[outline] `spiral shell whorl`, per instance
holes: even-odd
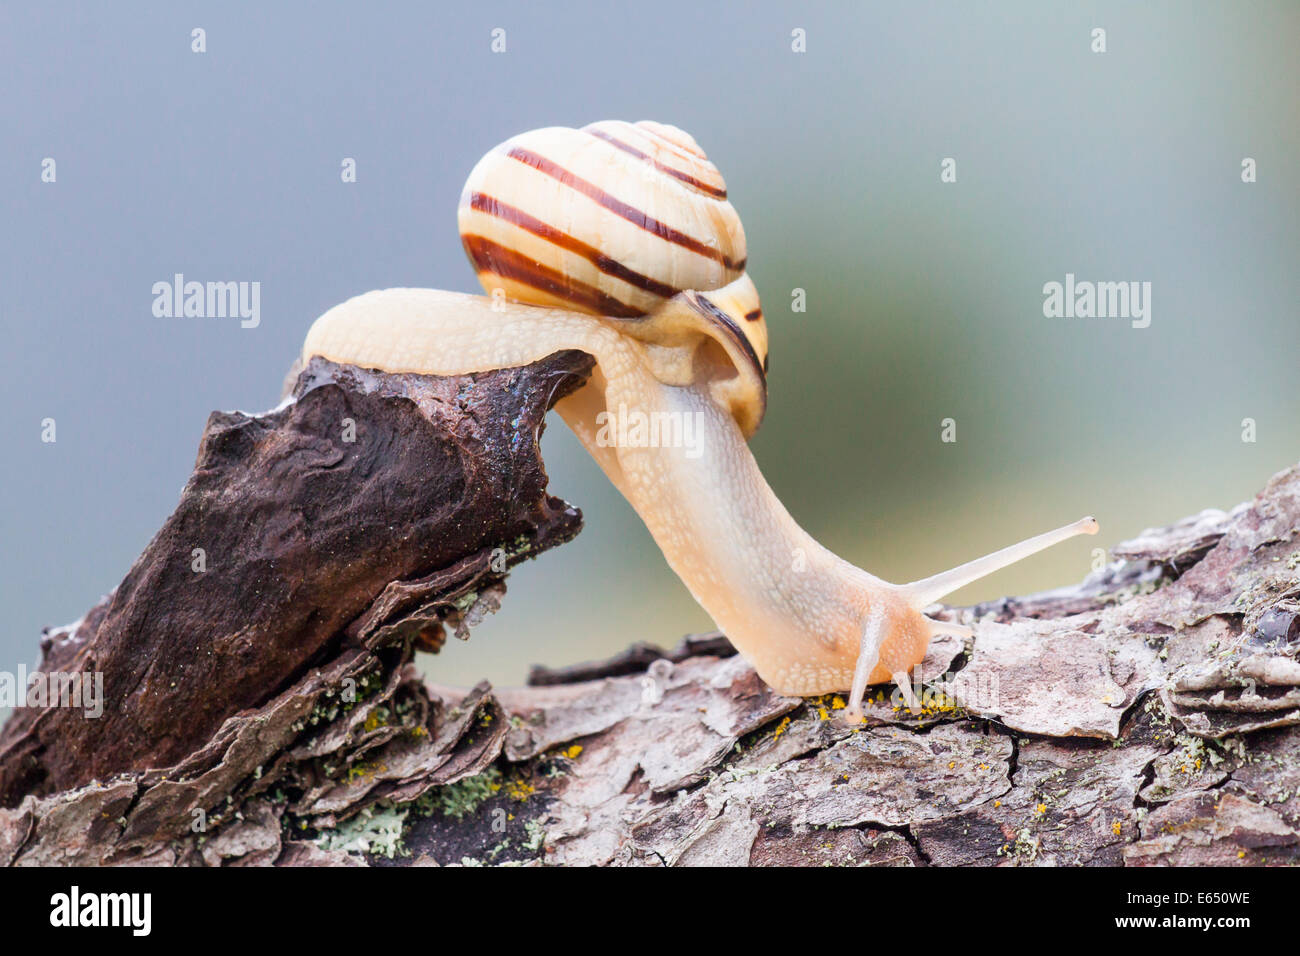
[[[722,176],[687,133],[662,123],[606,121],[578,129],[553,127],[536,130],[511,138],[484,157],[471,172],[462,196],[458,217],[463,243],[484,287],[490,292],[499,288],[512,300],[623,318],[645,315],[682,290],[714,290],[743,275],[746,257],[745,235],[738,216],[728,200]]]

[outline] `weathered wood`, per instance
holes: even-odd
[[[512,561],[575,534],[578,513],[549,497],[534,442],[511,442],[511,421],[532,437],[549,402],[586,372],[582,357],[565,354],[525,370],[446,380],[377,375],[318,364],[307,371],[296,403],[258,418],[215,416],[181,506],[114,595],[76,627],[50,634],[47,664],[112,670],[114,721],[92,729],[66,715],[21,710],[0,736],[0,863],[127,862],[246,865],[579,864],[841,864],[942,865],[1283,863],[1300,861],[1300,467],[1278,474],[1255,500],[1228,513],[1207,512],[1114,548],[1115,563],[1075,587],[946,612],[975,627],[975,640],[939,639],[920,668],[926,711],[911,716],[882,689],[858,729],[843,725],[835,696],[808,701],[774,695],[718,635],[698,636],[667,653],[643,644],[606,662],[535,671],[529,688],[450,690],[423,682],[410,664],[418,641],[436,645],[441,624],[467,624],[499,597],[502,574],[488,561],[493,548],[507,547]],[[190,550],[208,543],[210,567],[202,576],[188,571]],[[356,420],[358,448],[338,443],[342,418]]]
[[[213,413],[179,505],[115,591],[76,625],[46,635],[42,670],[103,672],[106,705],[99,720],[72,708],[18,709],[0,736],[0,805],[13,805],[26,793],[46,794],[125,771],[172,766],[198,750],[236,713],[265,705],[276,693],[295,684],[312,665],[328,664],[370,631],[383,640],[437,633],[447,612],[465,613],[468,594],[491,595],[507,565],[576,535],[582,519],[576,510],[549,496],[536,440],[546,410],[560,394],[585,379],[591,359],[572,351],[526,369],[442,379],[411,375],[383,376],[314,360],[298,380],[294,400],[264,415]],[[492,568],[492,549],[504,556]]]

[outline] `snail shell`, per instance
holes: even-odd
[[[580,129],[549,127],[515,136],[489,152],[471,171],[461,197],[457,220],[463,244],[484,288],[491,294],[498,289],[513,301],[604,316],[646,343],[680,345],[687,336],[701,338],[700,361],[717,366],[718,388],[747,436],[759,425],[766,403],[767,333],[756,290],[745,273],[747,251],[743,226],[727,195],[725,181],[691,136],[676,127],[652,122],[601,121]]]

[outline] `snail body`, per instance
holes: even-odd
[[[867,684],[895,681],[916,707],[907,674],[923,657],[933,634],[971,632],[967,628],[927,618],[921,611],[954,589],[1074,534],[1097,531],[1090,517],[923,581],[892,585],[837,557],[800,529],[765,481],[746,443],[761,421],[766,403],[767,332],[756,289],[745,272],[745,236],[720,176],[689,135],[661,124],[598,123],[580,130],[553,128],[516,136],[488,154],[470,174],[458,215],[465,248],[489,297],[423,289],[390,289],[362,294],[327,311],[311,326],[302,354],[384,371],[450,375],[530,364],[556,352],[575,348],[593,356],[596,364],[588,383],[556,404],[556,409],[646,525],[670,566],[763,680],[780,693],[803,696],[850,691],[848,718],[857,720]],[[696,440],[690,444],[607,440],[608,417],[628,408],[650,421],[691,422]]]

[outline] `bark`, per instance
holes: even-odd
[[[423,682],[411,662],[417,649],[437,649],[449,625],[461,635],[501,599],[507,567],[576,535],[580,513],[548,494],[537,442],[546,409],[590,372],[588,357],[564,352],[527,368],[451,378],[377,374],[315,360],[297,380],[293,400],[264,415],[213,414],[180,505],[117,589],[75,625],[46,633],[43,670],[103,673],[106,706],[97,720],[72,707],[19,708],[0,735],[0,862],[229,865],[628,864],[847,864],[936,865],[1296,863],[1300,852],[1300,466],[1275,476],[1255,500],[1226,513],[1211,510],[1112,549],[1113,562],[1075,587],[945,612],[976,627],[974,640],[938,639],[916,677],[926,708],[914,716],[890,692],[878,691],[860,728],[841,722],[842,698],[784,698],[768,689],[719,634],[690,636],[669,652],[641,644],[606,662],[533,671],[528,688],[456,690]]]

